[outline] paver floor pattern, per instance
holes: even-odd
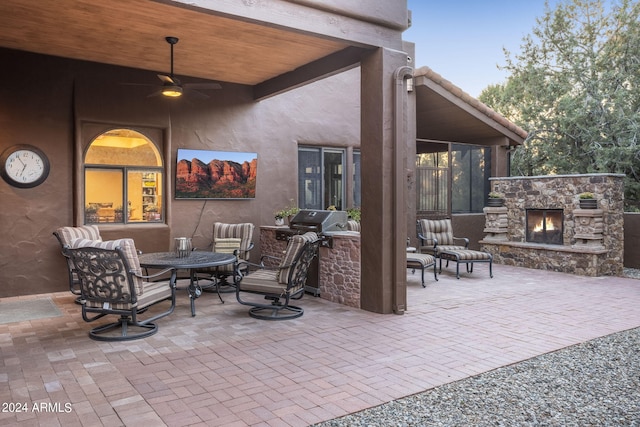
[[[614,277],[584,277],[498,265],[494,266],[494,279],[489,279],[487,266],[477,265],[473,274],[462,273],[459,281],[451,268],[422,288],[419,274],[408,271],[408,309],[404,315],[382,315],[347,307],[308,295],[299,303],[306,309],[303,317],[278,323],[249,318],[246,307],[236,303],[233,294],[225,294],[226,303],[221,305],[215,293],[203,295],[197,302],[197,317],[191,317],[188,297],[179,291],[175,313],[158,321],[160,331],[150,338],[124,343],[106,343],[89,340],[87,330],[96,325],[85,323],[71,293],[49,294],[64,316],[0,325],[0,425],[135,426],[143,424],[177,426],[305,426],[351,413],[597,337],[640,326],[640,280]],[[20,297],[9,300],[36,298]]]

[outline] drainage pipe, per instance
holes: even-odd
[[[394,71],[394,126],[393,157],[394,161],[393,224],[393,273],[392,294],[393,313],[398,314],[404,314],[406,307],[406,221],[407,189],[405,172],[406,166],[406,153],[407,145],[406,140],[407,106],[407,93],[406,80],[412,77],[413,69],[408,66],[401,66]]]

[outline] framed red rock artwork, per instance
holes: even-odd
[[[183,149],[177,149],[177,157],[175,195],[175,199],[250,199],[255,198],[257,170],[257,153]]]

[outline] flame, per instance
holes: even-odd
[[[548,231],[552,231],[556,230],[555,224],[551,218],[546,218],[546,230]],[[535,232],[542,232],[544,228],[543,219],[541,219],[535,226],[533,230]]]

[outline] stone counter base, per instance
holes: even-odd
[[[355,232],[344,232],[333,235],[332,248],[321,247],[319,251],[319,260],[317,269],[312,268],[308,274],[316,276],[309,279],[317,287],[320,298],[352,307],[360,308],[360,234]],[[288,242],[276,239],[276,231],[280,228],[271,226],[261,226],[260,231],[260,241],[262,255],[281,257]]]

